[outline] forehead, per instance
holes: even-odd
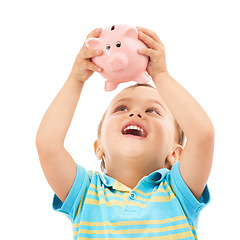
[[[129,88],[123,90],[114,97],[109,106],[110,109],[115,103],[126,100],[131,101],[135,101],[140,103],[142,102],[146,102],[146,100],[150,102],[151,101],[159,102],[164,108],[168,108],[167,107],[164,101],[157,90],[154,88],[142,86],[137,87]]]

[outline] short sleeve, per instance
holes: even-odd
[[[77,171],[75,179],[71,189],[64,203],[58,198],[56,194],[54,195],[53,202],[53,209],[59,212],[63,213],[72,221],[74,220],[79,204],[80,201],[85,194],[87,189],[89,188],[90,183],[87,172],[86,171],[82,166],[78,165],[76,165],[77,167]]]
[[[198,218],[201,211],[209,202],[210,200],[210,196],[207,184],[206,186],[198,202],[198,200],[197,200],[188,187],[184,181],[181,175],[179,167],[179,162],[176,162],[169,173],[169,181],[172,188],[182,207],[188,219],[195,220]]]

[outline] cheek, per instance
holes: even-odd
[[[106,143],[108,133],[107,132],[108,128],[107,127],[106,120],[105,120],[102,125],[101,132],[101,142],[103,147],[105,147],[105,141]]]
[[[113,119],[109,119],[111,120],[106,120],[103,122],[101,134],[101,140],[102,144],[105,148],[109,148],[109,146],[116,145],[118,142],[119,138],[118,133],[119,131],[117,127],[116,121]]]
[[[160,144],[162,146],[167,145],[172,142],[173,137],[174,139],[173,132],[170,122],[169,124],[169,121],[163,120],[164,121],[157,122],[153,131],[154,131],[154,136],[156,140],[156,144]]]

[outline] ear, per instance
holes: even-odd
[[[167,157],[165,161],[165,164],[168,169],[172,169],[171,168],[176,162],[180,160],[183,149],[184,148],[180,145],[178,143],[175,147],[174,145],[174,148],[172,152],[173,153],[170,153]]]
[[[96,156],[98,160],[101,160],[104,154],[104,153],[101,146],[100,141],[98,138],[94,143],[94,151]]]
[[[88,38],[85,42],[86,47],[90,49],[96,49],[98,44],[100,43],[100,40],[97,38],[89,37],[91,38]]]
[[[138,37],[138,32],[136,28],[132,27],[127,30],[126,31],[124,34],[124,38],[125,37],[133,39],[137,39]]]

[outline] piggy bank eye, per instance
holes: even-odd
[[[107,44],[106,47],[107,50],[110,50],[111,47],[110,44]]]
[[[119,41],[117,42],[116,43],[116,47],[119,47],[117,48],[121,47],[121,42]]]
[[[111,28],[111,32],[112,31],[115,29],[115,25],[114,24]]]

